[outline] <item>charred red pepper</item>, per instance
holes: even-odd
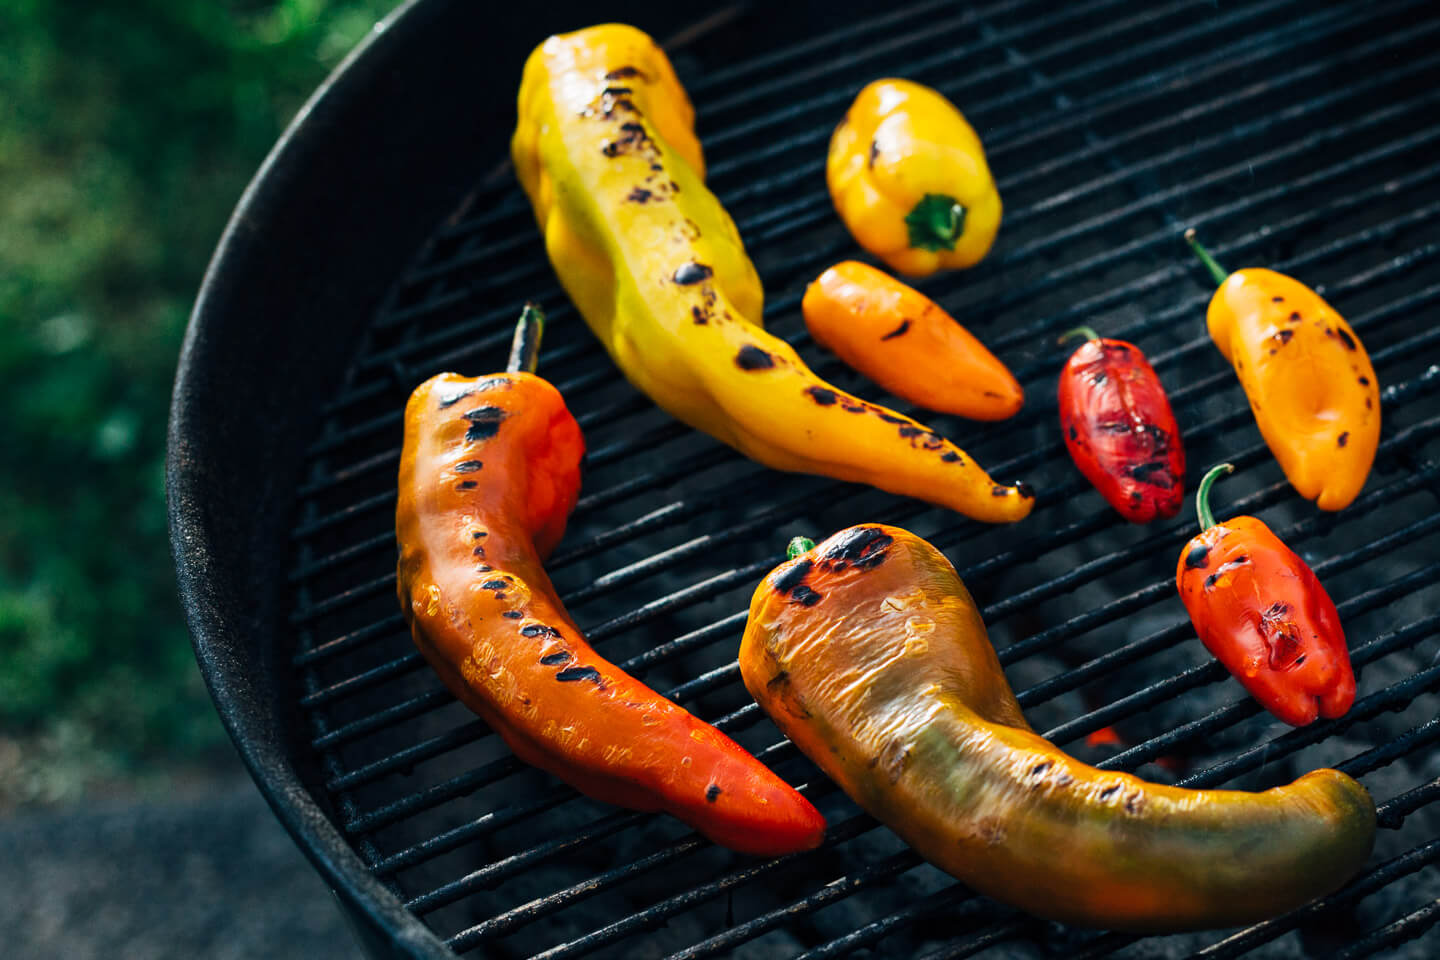
[[[1184,451],[1177,422],[1158,376],[1139,348],[1125,341],[1102,338],[1087,326],[1065,333],[1061,342],[1082,334],[1087,341],[1072,354],[1060,375],[1058,397],[1059,415],[1066,446],[1077,467],[1113,507],[1130,522],[1145,523],[1159,517],[1173,517],[1180,509],[1184,486]]]
[[[1243,515],[1216,525],[1208,503],[1209,488],[1220,475],[1234,470],[1228,462],[1211,469],[1201,481],[1197,495],[1197,510],[1202,531],[1185,546],[1177,564],[1177,589],[1202,642],[1260,703],[1281,720],[1296,726],[1307,725],[1318,716],[1341,717],[1354,701],[1356,685],[1337,609],[1312,570],[1259,519]]]

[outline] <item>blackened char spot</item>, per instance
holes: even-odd
[[[1336,333],[1343,343],[1347,350],[1353,351],[1357,349],[1357,343],[1351,334],[1343,328],[1337,326]]]
[[[642,187],[636,186],[632,190],[626,197],[626,201],[642,204],[649,202],[654,196],[651,191]]]
[[[500,407],[486,406],[470,410],[463,415],[465,420],[469,421],[471,425],[467,431],[465,438],[468,443],[495,436],[501,423],[506,418],[506,412]]]
[[[1015,484],[1015,489],[1020,496],[1027,499],[1034,499],[1035,495],[1033,487],[1024,481],[1020,481]]]
[[[456,473],[470,473],[482,469],[483,465],[483,461],[473,460],[459,462],[454,468]]]
[[[878,141],[872,139],[870,146],[867,162],[867,167],[873,169],[874,164],[879,151]]]
[[[638,77],[645,79],[645,74],[637,68],[629,65],[625,65],[608,72],[605,76],[605,80],[620,80],[629,78]]]
[[[817,604],[824,597],[809,587],[802,584],[789,591],[792,601],[807,607],[811,607]]]
[[[1047,760],[1035,765],[1030,771],[1030,776],[1038,776],[1042,774],[1052,766],[1053,762]]]
[[[468,490],[478,488],[478,482],[473,480],[466,480],[461,482],[457,485],[457,489],[462,490]]]
[[[1075,426],[1072,423],[1068,428],[1068,433],[1071,440],[1078,440],[1078,432]]]
[[[1288,318],[1290,322],[1300,322],[1302,318],[1298,311],[1295,311],[1290,314]]]
[[[788,682],[788,672],[782,670],[769,680],[766,685],[767,689],[771,689],[784,683]]]
[[[675,270],[673,277],[674,282],[681,285],[691,285],[701,282],[714,274],[710,266],[691,261],[684,264]]]
[[[1371,381],[1366,377],[1362,376],[1358,378],[1358,382],[1360,385],[1369,386]]]
[[[447,408],[459,402],[459,400],[472,395],[475,391],[471,388],[467,387],[458,391],[442,395],[439,402],[439,409]]]
[[[1096,385],[1102,385],[1107,382],[1108,378],[1104,371],[1096,371],[1092,376],[1092,382]]]
[[[564,650],[541,657],[539,661],[542,665],[553,666],[563,664],[572,659],[572,655]]]
[[[521,619],[524,615],[521,611],[515,610],[507,610],[502,613],[501,616],[508,619]]]
[[[556,638],[561,638],[560,632],[554,628],[547,625],[539,624],[528,624],[520,629],[520,633],[524,636],[528,637],[545,636]]]
[[[482,546],[475,546],[472,551],[472,555],[477,557],[484,558],[485,556],[485,548]]]
[[[1278,340],[1281,346],[1288,344],[1294,335],[1294,331],[1290,329],[1282,329],[1275,334],[1275,339]]]
[[[906,418],[896,415],[882,412],[878,412],[877,415],[882,421],[894,424],[904,424],[909,422]]]
[[[794,564],[772,582],[776,591],[783,593],[788,592],[803,582],[813,568],[813,561],[806,559]]]
[[[953,463],[963,460],[960,454],[952,450],[953,451],[948,451],[941,456],[942,461]]]
[[[909,329],[911,321],[906,319],[897,327],[893,330],[885,334],[880,338],[882,341],[892,339],[904,335]]]
[[[1189,550],[1186,556],[1186,567],[1190,569],[1196,569],[1205,567],[1207,563],[1209,550],[1208,546],[1204,544],[1197,544]]]
[[[1117,784],[1113,784],[1100,792],[1098,796],[1099,799],[1104,800],[1113,795],[1121,789],[1121,785]]]
[[[1278,303],[1283,302],[1284,299],[1283,296],[1277,295],[1271,298],[1273,302]]]
[[[921,428],[910,424],[906,424],[899,427],[899,435],[904,438],[911,438],[919,435],[923,432]]]
[[[556,680],[562,682],[571,682],[583,680],[592,680],[598,685],[603,685],[599,671],[595,667],[571,667],[560,670],[555,675]]]
[[[991,492],[992,497],[1003,497],[1011,495],[1013,488],[1000,485],[993,485]]]
[[[480,539],[489,535],[486,531],[472,531],[472,539]]]
[[[834,391],[823,387],[813,386],[806,389],[806,392],[816,404],[823,406],[827,406],[835,404],[837,397]]]
[[[507,581],[500,579],[492,579],[481,584],[481,589],[492,590],[504,590],[508,585]]]
[[[1348,441],[1349,432],[1347,431],[1340,434],[1337,439],[1337,445],[1342,448],[1346,446]]]
[[[717,785],[712,783],[707,788],[705,794],[706,801],[710,803],[714,803],[722,793],[721,788]]]
[[[886,550],[893,542],[893,537],[874,527],[857,527],[842,533],[824,554],[824,558],[830,560],[843,560],[862,570],[871,569],[884,561],[887,555]]]
[[[1152,484],[1156,486],[1173,487],[1175,483],[1173,476],[1169,473],[1168,464],[1163,460],[1157,460],[1131,466],[1128,471],[1131,477],[1139,482]]]
[[[699,325],[704,325],[708,323],[708,316],[700,306],[696,305],[691,307],[691,312],[695,323]]]
[[[633,93],[632,88],[624,86],[607,86],[602,91],[602,95],[619,96]]]
[[[747,344],[740,349],[735,358],[736,365],[745,371],[750,371],[773,368],[775,364],[774,358],[767,352],[753,345]]]

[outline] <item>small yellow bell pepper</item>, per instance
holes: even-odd
[[[1226,273],[1188,230],[1185,237],[1219,285],[1207,311],[1207,330],[1221,354],[1233,364],[1262,436],[1295,490],[1325,511],[1339,511],[1354,501],[1366,482],[1378,447],[1381,417],[1378,380],[1366,350],[1347,322],[1321,297],[1298,280],[1270,270],[1255,268]]]
[[[881,79],[863,88],[832,135],[827,160],[827,181],[835,208],[858,243],[898,272],[923,277],[939,270],[971,267],[988,253],[1000,225],[1002,205],[979,138],[958,109],[936,90],[904,79]]]
[[[909,417],[850,395],[817,377],[788,343],[766,332],[761,324],[763,291],[731,218],[705,184],[691,106],[663,52],[646,34],[632,27],[611,24],[550,38],[532,53],[524,69],[512,153],[517,174],[534,208],[553,267],[572,300],[628,380],[672,415],[774,469],[825,475],[919,498],[988,522],[1012,522],[1029,515],[1035,496],[1025,484],[997,484],[965,452]]]

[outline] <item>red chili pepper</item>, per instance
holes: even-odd
[[[1201,641],[1261,704],[1277,717],[1295,726],[1307,725],[1318,716],[1341,717],[1353,703],[1356,687],[1343,631],[1335,605],[1311,569],[1258,518],[1243,515],[1216,525],[1208,503],[1209,489],[1219,475],[1234,470],[1228,462],[1209,470],[1198,487],[1197,508],[1202,532],[1186,545],[1177,564],[1177,587]]]
[[[1061,336],[1061,343],[1079,334],[1088,340],[1071,355],[1059,378],[1058,407],[1066,446],[1077,467],[1104,497],[1125,519],[1139,524],[1178,513],[1184,489],[1184,451],[1177,423],[1161,381],[1139,348],[1124,341],[1100,338],[1090,327],[1080,327]]]

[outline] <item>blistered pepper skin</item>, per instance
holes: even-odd
[[[1177,589],[1201,641],[1254,698],[1280,719],[1295,726],[1308,725],[1319,716],[1334,718],[1344,715],[1353,703],[1357,689],[1345,637],[1336,606],[1312,570],[1257,517],[1241,516],[1213,524],[1206,500],[1210,485],[1223,467],[1209,472],[1198,493],[1204,529],[1181,550],[1176,573]]]
[[[1059,377],[1058,405],[1062,435],[1073,462],[1103,497],[1127,520],[1138,524],[1176,515],[1183,504],[1185,460],[1179,427],[1160,379],[1138,346],[1124,341],[1097,337],[1086,340],[1069,358]]]
[[[606,25],[550,38],[532,53],[524,69],[512,153],[518,177],[532,203],[553,266],[567,292],[626,378],[668,413],[774,469],[825,475],[919,498],[988,522],[1013,522],[1029,515],[1034,497],[1022,484],[997,484],[961,450],[915,420],[838,390],[812,373],[790,345],[762,329],[762,287],[732,221],[702,180],[703,166],[691,125],[694,113],[664,54],[648,36],[630,26]]]
[[[1339,511],[1354,501],[1366,482],[1378,447],[1381,418],[1379,384],[1367,350],[1346,321],[1317,293],[1296,279],[1264,268],[1241,269],[1227,276],[1188,230],[1186,237],[1219,284],[1207,310],[1207,330],[1220,353],[1233,365],[1265,441],[1295,490],[1325,511]]]
[[[1143,933],[1233,926],[1275,916],[1340,887],[1368,858],[1375,834],[1375,810],[1368,792],[1353,779],[1335,770],[1316,770],[1287,785],[1257,793],[1173,788],[1081,764],[1030,730],[1005,678],[974,603],[945,557],[922,539],[898,528],[868,523],[842,531],[771,572],[755,592],[739,654],[746,688],[785,734],[853,799],[933,863],[987,895],[1046,918]]]
[[[832,136],[827,155],[827,183],[837,213],[860,245],[895,270],[909,276],[926,276],[939,270],[971,267],[987,254],[998,231],[1003,208],[978,135],[955,106],[937,91],[912,81],[890,78],[874,81],[861,90]]]
[[[578,491],[583,443],[580,428],[551,383],[522,371],[479,378],[442,374],[418,386],[407,403],[396,515],[398,596],[415,644],[452,692],[498,733],[521,760],[547,771],[594,798],[636,810],[666,810],[724,847],[772,856],[816,846],[823,836],[824,820],[809,802],[728,737],[629,676],[592,650],[556,595],[542,564],[561,536]]]
[[[896,396],[930,410],[985,421],[1008,419],[1023,407],[1023,389],[1008,368],[975,337],[930,298],[874,267],[855,261],[844,261],[824,271],[807,289],[801,304],[806,326],[818,344],[836,353],[843,361]]]

